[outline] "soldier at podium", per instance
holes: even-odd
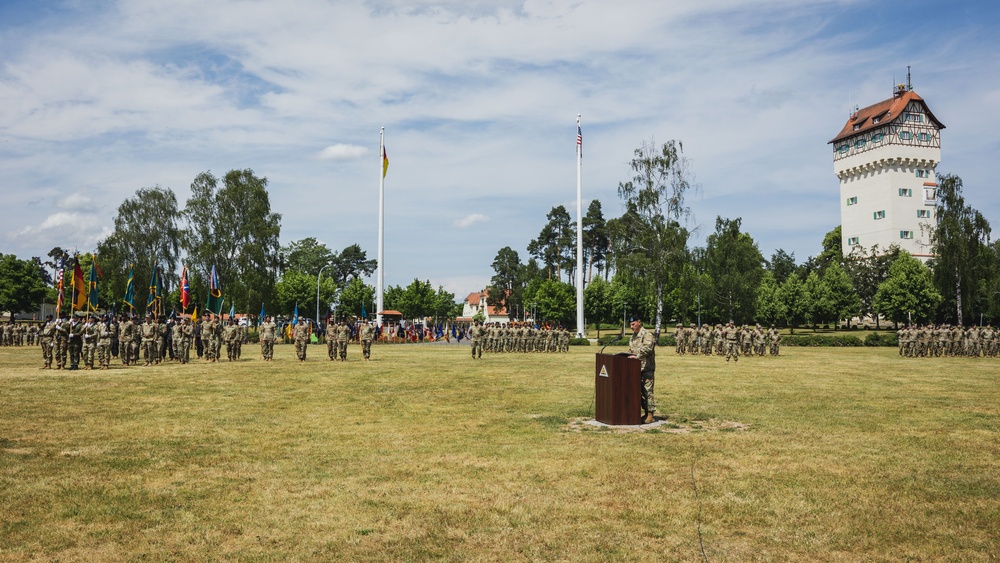
[[[630,319],[630,326],[633,332],[630,339],[628,352],[631,357],[639,359],[641,366],[641,404],[643,411],[643,423],[648,424],[654,422],[654,414],[656,410],[654,396],[655,368],[655,340],[654,335],[643,327],[641,317],[635,313]]]

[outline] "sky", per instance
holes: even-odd
[[[939,172],[962,176],[966,201],[1000,226],[1000,192],[994,186],[1000,137],[1000,4],[991,1],[741,0],[469,0],[125,1],[41,1],[0,3],[0,203],[0,252],[42,257],[55,246],[87,252],[111,232],[118,206],[142,187],[172,188],[182,208],[197,174],[249,168],[267,178],[272,210],[281,214],[281,244],[313,236],[335,251],[357,242],[373,259],[377,255],[379,132],[383,126],[390,165],[385,180],[385,285],[427,280],[456,294],[457,300],[488,285],[497,250],[509,245],[526,261],[528,243],[539,234],[552,207],[564,204],[576,221],[576,116],[582,114],[584,213],[591,199],[600,199],[607,219],[622,214],[616,186],[630,177],[628,163],[642,143],[680,140],[697,189],[689,194],[695,246],[703,246],[718,217],[740,219],[766,259],[780,247],[800,262],[820,252],[823,235],[841,222],[831,141],[853,110],[888,98],[911,66],[913,87],[944,125]]]

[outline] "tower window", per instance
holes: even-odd
[[[873,143],[878,143],[882,141],[884,137],[884,133],[877,133],[873,135],[872,134],[872,139],[871,139]]]
[[[881,211],[875,211],[873,214],[873,219],[875,220],[879,220],[884,219],[886,215],[884,210],[879,210]]]
[[[863,139],[857,139],[854,144],[854,148],[859,149],[863,148],[867,142]]]
[[[929,177],[929,171],[925,169],[915,169],[916,177],[921,178],[925,178]]]
[[[920,133],[919,136],[919,141],[923,142],[927,142],[931,139],[930,138],[929,134],[925,133]]]
[[[899,196],[904,197],[912,197],[912,189],[910,188],[901,188],[898,190]]]
[[[850,246],[854,246],[859,245],[859,237],[851,237],[849,238],[848,239],[848,245]]]
[[[913,231],[909,231],[908,230],[904,231],[900,231],[900,239],[913,239]]]
[[[901,140],[911,140],[912,138],[912,133],[909,131],[899,131],[899,136]]]
[[[847,197],[846,204],[848,206],[856,205],[858,202],[858,198],[857,196],[853,196],[848,198]]]
[[[918,211],[917,209],[917,217],[920,218],[930,218],[931,214],[930,210],[919,209]]]
[[[849,150],[849,145],[846,143],[843,144],[837,147],[837,151],[841,154],[847,153]]]

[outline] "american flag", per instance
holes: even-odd
[[[577,144],[580,157],[582,158],[582,130],[580,126],[578,124]]]

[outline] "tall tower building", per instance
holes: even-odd
[[[914,92],[910,85],[897,85],[891,98],[862,109],[856,109],[837,136],[829,142],[833,147],[834,170],[840,181],[842,248],[846,256],[858,244],[868,250],[874,245],[887,250],[893,243],[924,262],[931,257],[929,242],[929,227],[935,225],[936,184],[936,168],[940,160],[940,132],[945,126],[934,117],[924,100]]]

